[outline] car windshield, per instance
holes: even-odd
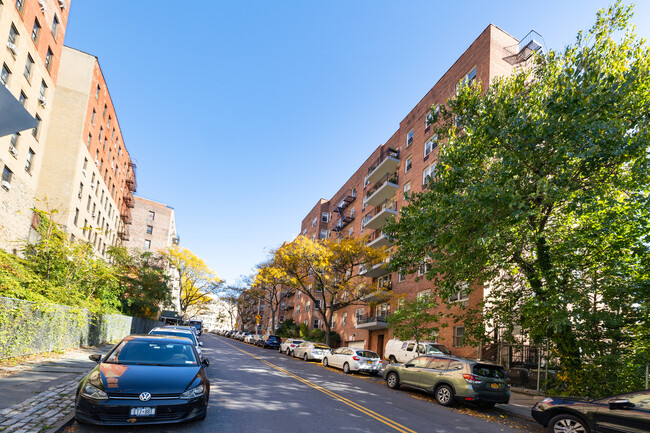
[[[450,355],[451,353],[445,346],[439,345],[427,345],[427,354],[445,354]]]
[[[473,373],[476,375],[489,378],[504,379],[508,379],[505,371],[502,367],[494,365],[477,364],[473,366]]]
[[[152,335],[163,335],[181,337],[187,338],[191,340],[196,345],[197,343],[194,334],[190,332],[177,331],[169,330],[154,330],[149,333]]]
[[[322,345],[314,344],[314,348],[321,349],[329,349],[329,347],[325,345]]]
[[[268,340],[273,341],[280,341],[280,338],[276,336],[270,336],[269,335]]]
[[[132,365],[152,365],[182,367],[185,366],[197,366],[198,363],[194,352],[191,345],[180,342],[167,343],[144,341],[131,340],[127,341],[122,341],[118,347],[110,353],[104,363]]]
[[[380,357],[375,353],[371,351],[361,351],[361,350],[356,352],[358,356],[364,357],[367,358],[376,359]]]

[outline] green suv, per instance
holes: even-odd
[[[445,356],[425,355],[413,359],[404,364],[391,364],[386,368],[384,376],[389,388],[397,389],[402,385],[420,389],[433,394],[437,402],[444,406],[451,406],[456,401],[475,402],[484,407],[491,407],[498,403],[508,403],[510,396],[510,388],[505,370],[501,366],[476,360],[453,356]]]

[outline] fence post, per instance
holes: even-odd
[[[540,393],[540,389],[541,369],[541,352],[542,351],[538,350],[538,354],[537,373],[537,395],[541,394]]]

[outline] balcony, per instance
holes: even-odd
[[[132,222],[132,217],[130,213],[131,212],[125,212],[120,215],[122,220],[124,224],[131,224]]]
[[[377,285],[377,290],[374,291],[360,298],[362,301],[370,303],[371,302],[381,303],[386,302],[391,298],[392,294],[392,281],[386,281]]]
[[[396,217],[398,213],[397,210],[397,203],[393,200],[386,201],[376,207],[364,217],[363,227],[378,230],[383,228],[388,220]]]
[[[118,233],[117,233],[120,240],[125,241],[129,241],[130,237],[130,234],[128,229],[124,228],[124,229],[118,231]]]
[[[368,173],[365,179],[367,183],[375,183],[384,176],[395,172],[400,163],[399,151],[389,147],[386,151],[382,153],[377,161],[369,168]]]
[[[171,240],[172,244],[177,245],[181,244],[180,243],[180,236],[178,235],[174,236],[173,236]]]
[[[356,329],[375,330],[379,330],[388,328],[387,316],[381,316],[364,316],[356,318],[356,322],[355,327]]]
[[[387,247],[392,245],[392,241],[383,233],[383,231],[378,230],[373,233],[367,243],[367,247],[375,248],[380,249],[378,248]]]
[[[384,176],[366,192],[365,203],[370,206],[377,206],[393,197],[395,197],[398,186],[398,177],[397,173],[389,173]]]

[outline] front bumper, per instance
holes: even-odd
[[[172,399],[151,400],[147,402],[142,402],[138,400],[113,398],[106,400],[93,400],[78,396],[75,407],[75,418],[81,422],[100,425],[122,425],[174,423],[188,421],[205,417],[207,413],[207,398],[205,395],[194,400]],[[137,417],[132,417],[129,410],[133,407],[156,407],[156,412],[155,416]]]

